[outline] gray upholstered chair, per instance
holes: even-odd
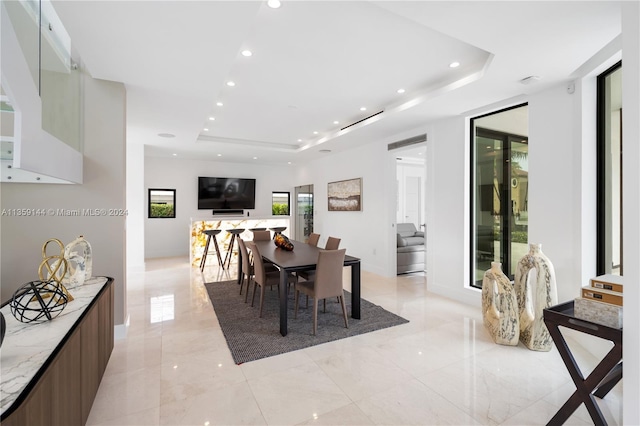
[[[307,244],[318,247],[317,246],[319,241],[320,235],[320,234],[315,233],[311,233],[307,241]]]
[[[254,267],[254,275],[253,279],[254,285],[253,289],[251,306],[254,306],[255,295],[257,286],[260,286],[260,305],[259,303],[260,311],[259,316],[262,317],[264,301],[264,287],[278,286],[280,281],[280,272],[278,271],[267,272],[265,269],[265,265],[258,248],[252,241],[246,241],[246,247],[253,253]],[[287,274],[288,284],[293,284],[296,282],[296,278],[292,274]]]
[[[346,249],[339,250],[323,250],[319,254],[314,280],[295,283],[295,318],[297,318],[299,303],[299,294],[303,293],[313,298],[313,336],[317,331],[317,322],[318,300],[325,300],[330,297],[338,297],[342,307],[345,326],[348,329],[348,322],[343,287],[343,268]]]
[[[266,230],[256,230],[258,231],[253,231],[253,241],[267,241],[271,240],[271,235],[270,231]]]

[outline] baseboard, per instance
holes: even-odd
[[[115,325],[114,330],[114,339],[117,340],[121,340],[126,338],[127,336],[128,330],[130,323],[130,315],[129,317],[128,313],[125,321],[124,324],[119,324]]]
[[[429,283],[429,277],[427,277],[427,289],[428,291],[469,305],[476,306],[481,310],[481,290],[462,287],[456,288],[451,288],[451,286],[447,286]]]

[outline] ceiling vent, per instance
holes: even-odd
[[[388,149],[389,151],[417,144],[422,143],[427,141],[427,134],[420,135],[409,138],[392,143],[388,144]]]
[[[367,120],[383,113],[385,111],[383,110],[380,111],[362,119],[355,122],[346,126],[341,128],[341,131],[349,128],[357,124]]]

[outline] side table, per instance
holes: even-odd
[[[595,425],[608,425],[594,397],[603,398],[619,381],[622,377],[622,329],[613,328],[574,317],[574,301],[570,301],[543,310],[543,319],[571,377],[575,384],[576,390],[549,422],[548,425],[562,425],[580,405],[584,403]],[[583,375],[558,327],[565,327],[611,341],[614,345],[586,379]]]

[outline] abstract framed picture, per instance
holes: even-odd
[[[362,178],[356,178],[354,179],[346,180],[328,183],[328,211],[362,211]]]

